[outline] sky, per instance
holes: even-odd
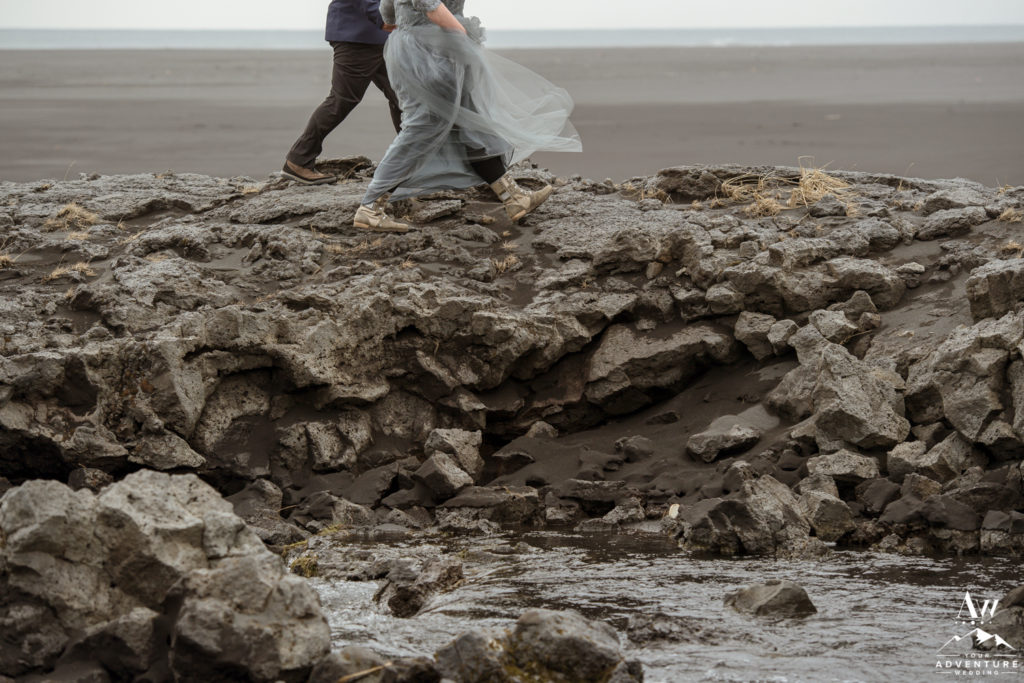
[[[720,0],[714,3],[686,0],[467,0],[466,13],[479,15],[490,29],[704,28],[823,26],[896,26],[1024,24],[1024,0],[797,0],[775,3],[764,0]],[[171,3],[148,0],[0,0],[0,28],[251,29],[321,29],[328,0],[177,0]]]

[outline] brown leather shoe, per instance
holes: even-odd
[[[298,165],[290,161],[286,161],[282,171],[285,177],[297,182],[308,185],[314,185],[331,184],[337,182],[337,176],[321,173],[313,169],[306,168]]]

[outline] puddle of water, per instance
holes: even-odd
[[[1017,560],[1003,559],[910,558],[861,552],[843,552],[815,561],[741,560],[706,559],[679,552],[669,541],[649,536],[586,536],[545,532],[500,539],[511,543],[524,542],[530,550],[485,564],[467,558],[465,584],[452,593],[436,596],[420,616],[402,621],[383,613],[371,602],[377,584],[313,580],[327,612],[336,646],[353,643],[368,646],[387,656],[430,655],[459,634],[482,628],[507,628],[527,608],[574,609],[591,618],[606,620],[619,630],[628,656],[643,661],[648,682],[711,681],[918,681],[934,678],[937,651],[953,636],[966,631],[954,622],[965,593],[994,600],[1022,582]],[[806,588],[819,613],[807,619],[777,621],[744,617],[722,606],[724,596],[735,589],[773,578],[790,579]],[[630,615],[660,613],[697,620],[710,642],[631,644],[624,633]],[[477,542],[466,547],[482,550],[488,542]]]

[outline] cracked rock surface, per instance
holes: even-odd
[[[70,523],[86,523],[134,477],[194,478],[246,523],[234,537],[205,539],[198,522],[181,530],[194,567],[162,561],[158,552],[160,595],[179,596],[179,624],[199,634],[234,579],[220,564],[243,562],[232,554],[240,537],[254,558],[261,541],[278,551],[315,535],[359,527],[371,533],[489,532],[501,526],[653,529],[677,539],[681,547],[720,554],[816,556],[833,544],[895,552],[1016,554],[1024,550],[1024,249],[1017,240],[1024,188],[987,188],[964,180],[933,181],[837,171],[719,166],[670,168],[620,185],[560,179],[533,167],[516,168],[523,185],[552,181],[553,197],[520,225],[511,225],[486,189],[445,192],[393,207],[418,229],[403,235],[378,235],[351,228],[351,214],[367,186],[371,163],[359,157],[331,162],[347,178],[337,186],[168,174],[0,184],[0,491],[5,511],[27,494],[65,505]],[[69,594],[59,611],[33,614],[41,637],[31,652],[14,655],[19,672],[54,665],[71,630],[107,623],[99,640],[145,632],[161,605],[120,589],[87,609]],[[224,632],[195,635],[182,634],[173,666],[203,666],[202,647],[222,647],[224,667],[250,666],[256,677],[289,676],[323,654],[313,644],[306,660],[276,659],[272,647],[243,665]],[[96,547],[62,551],[75,571],[111,571]],[[132,656],[109,665],[141,672],[156,655],[143,641],[131,645]],[[5,582],[16,580],[15,532],[5,532]],[[286,580],[261,559],[236,570]],[[152,487],[153,505],[173,498],[173,487]],[[247,630],[249,616],[232,612],[229,628]],[[145,526],[140,543],[173,531]]]

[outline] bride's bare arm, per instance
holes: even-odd
[[[459,32],[465,34],[466,30],[445,5],[442,3],[435,9],[426,13],[427,18],[437,25],[447,30]]]

